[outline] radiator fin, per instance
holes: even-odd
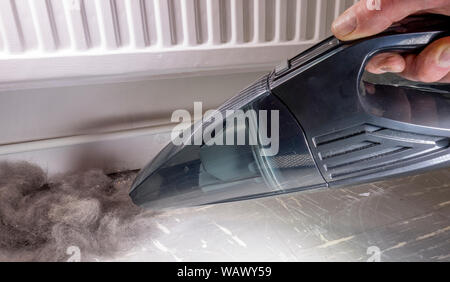
[[[37,50],[48,53],[69,49],[81,52],[95,48],[114,51],[123,48],[145,49],[150,48],[168,48],[176,46],[192,47],[203,46],[218,47],[232,45],[267,44],[281,44],[286,42],[301,43],[308,40],[319,40],[328,35],[331,21],[354,1],[306,0],[5,0],[0,2],[0,52],[10,54],[21,54]]]

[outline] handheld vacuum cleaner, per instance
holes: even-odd
[[[377,35],[350,42],[342,42],[335,37],[331,37],[289,60],[229,100],[217,110],[218,115],[194,124],[185,140],[192,139],[199,130],[217,139],[225,140],[228,133],[240,133],[248,140],[253,138],[257,142],[241,144],[233,136],[234,145],[208,144],[202,142],[193,145],[169,143],[139,174],[132,185],[130,196],[135,204],[154,209],[160,209],[195,206],[241,200],[282,194],[323,187],[339,187],[375,181],[390,177],[450,166],[450,85],[442,83],[425,83],[410,81],[394,74],[374,75],[365,71],[365,66],[372,57],[384,52],[417,53],[433,41],[449,35],[449,17],[433,15],[409,17]],[[251,123],[258,123],[259,128],[266,127],[266,136],[277,137],[276,152],[269,151],[260,130],[251,130]],[[254,113],[244,120],[244,125],[229,126],[233,117],[232,110]]]

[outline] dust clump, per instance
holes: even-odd
[[[24,162],[18,163],[0,163],[0,261],[65,261],[70,260],[70,250],[79,250],[81,260],[86,261],[101,259],[107,259],[121,252],[125,252],[136,244],[137,240],[144,238],[150,232],[152,212],[145,211],[133,204],[128,195],[128,190],[135,176],[135,172],[117,174],[108,176],[98,169],[76,174],[70,174],[49,179],[41,168]]]

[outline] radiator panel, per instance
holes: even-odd
[[[355,1],[309,0],[86,0],[8,0],[0,2],[0,83],[85,76],[104,76],[119,74],[147,73],[151,75],[193,72],[214,69],[268,68],[312,45],[330,34],[330,26],[333,19]]]

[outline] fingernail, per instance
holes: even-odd
[[[392,71],[390,67],[380,67],[379,70],[383,72],[392,72]]]
[[[357,21],[356,16],[353,10],[349,10],[343,14],[336,19],[333,23],[333,29],[335,33],[338,37],[343,37],[351,33],[356,29],[357,25]]]
[[[440,54],[439,59],[439,65],[442,67],[446,68],[450,67],[450,47],[446,47],[446,49]]]
[[[397,58],[394,56],[389,56],[381,61],[379,64],[379,70],[383,71],[384,72],[399,73],[403,71],[403,69],[401,66],[401,65],[396,64]]]

